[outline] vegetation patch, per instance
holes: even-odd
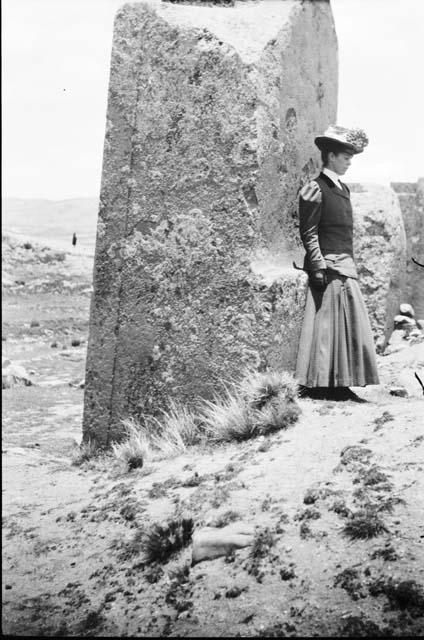
[[[74,466],[81,466],[86,462],[98,457],[105,452],[99,447],[96,441],[92,440],[89,440],[81,443],[76,450],[72,452],[71,457],[71,464]]]
[[[358,445],[351,445],[344,448],[341,452],[341,465],[349,465],[355,463],[367,464],[374,453],[368,448]]]
[[[393,546],[389,544],[384,547],[376,549],[371,553],[371,559],[375,559],[380,558],[386,561],[396,561],[400,558],[396,550]]]
[[[260,637],[271,638],[288,637],[288,634],[292,634],[296,632],[296,628],[294,625],[287,622],[278,622],[273,624],[266,627],[262,628],[257,632],[257,636]]]
[[[212,401],[205,400],[202,412],[208,438],[215,442],[236,441],[243,441],[257,436],[264,435],[286,428],[298,420],[300,413],[300,408],[296,401],[297,391],[297,382],[289,373],[264,372],[266,373],[248,372],[239,384],[227,387],[223,396]]]
[[[340,637],[347,637],[386,637],[386,633],[375,623],[367,618],[362,616],[348,616],[342,622],[340,630]]]
[[[362,584],[358,570],[354,568],[347,568],[335,576],[334,581],[334,586],[337,587],[337,586],[345,590],[350,596],[354,600],[366,597],[366,594],[362,587]]]
[[[115,457],[126,465],[127,469],[131,470],[143,467],[146,460],[151,456],[149,442],[145,435],[140,429],[137,423],[132,419],[127,419],[122,421],[125,431],[126,439],[122,442],[112,444],[112,450]]]
[[[192,518],[178,518],[169,520],[166,524],[153,523],[149,528],[141,532],[141,550],[147,563],[164,563],[168,561],[170,557],[185,547],[191,542],[194,525]]]
[[[170,579],[170,584],[165,597],[165,602],[170,605],[179,613],[189,611],[193,608],[192,595],[192,589],[190,581],[190,567],[187,563],[173,570],[169,575]]]
[[[396,581],[391,577],[387,578],[381,577],[369,585],[369,593],[373,596],[386,595],[390,608],[395,609],[407,610],[412,617],[416,617],[423,616],[424,612],[424,590],[422,585],[413,580]]]
[[[290,567],[284,567],[279,570],[280,576],[283,581],[288,581],[293,579],[297,576],[292,566],[288,566]]]
[[[375,486],[385,482],[385,488],[392,488],[392,485],[388,482],[389,480],[388,476],[376,465],[373,465],[365,470],[361,470],[358,474],[353,480],[354,484],[362,483],[366,487],[370,487],[377,488]]]
[[[369,539],[389,531],[381,519],[376,510],[369,508],[356,511],[350,515],[344,527],[343,534],[353,540],[362,539]]]
[[[332,511],[341,517],[349,517],[351,514],[351,510],[348,508],[344,499],[335,499],[332,504],[328,507],[330,511]]]
[[[303,522],[301,521],[313,520],[321,518],[321,514],[319,510],[317,508],[313,507],[307,507],[307,508],[300,511],[294,516],[294,520]]]
[[[302,522],[299,528],[299,534],[302,539],[306,539],[311,538],[313,537],[313,533],[307,521],[303,521],[305,522]]]
[[[241,519],[241,515],[236,511],[228,510],[223,513],[217,516],[210,524],[210,526],[218,528],[222,528],[233,522],[237,521]]]
[[[153,482],[151,489],[148,492],[148,497],[151,499],[158,499],[166,496],[169,489],[178,487],[181,483],[173,476],[162,482]]]
[[[384,411],[382,415],[374,420],[375,428],[374,426],[374,431],[376,431],[380,430],[383,426],[385,424],[390,421],[394,421],[394,416],[389,412],[388,411]]]
[[[270,551],[275,543],[275,539],[268,527],[257,532],[252,543],[247,561],[246,568],[249,574],[254,576],[259,583],[263,581],[264,574],[261,568],[264,560],[270,557]]]

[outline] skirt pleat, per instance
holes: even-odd
[[[329,282],[324,291],[317,291],[309,287],[306,301],[305,312],[298,353],[296,375],[300,384],[309,387],[365,386],[371,384],[379,384],[373,337],[367,311],[356,279],[335,274],[329,276]]]

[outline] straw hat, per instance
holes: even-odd
[[[317,147],[321,150],[325,149],[330,143],[337,143],[344,146],[354,154],[361,153],[368,144],[368,137],[362,129],[350,129],[343,127],[334,125],[330,125],[322,135],[316,137],[314,141]]]

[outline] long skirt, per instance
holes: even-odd
[[[328,283],[324,291],[318,291],[309,287],[307,295],[304,318],[297,359],[296,375],[300,384],[309,387],[336,387],[363,386],[379,383],[373,338],[367,311],[356,279],[336,274],[329,274]]]

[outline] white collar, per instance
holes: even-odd
[[[340,175],[335,172],[331,170],[326,167],[324,167],[322,171],[325,175],[327,175],[338,188],[342,189],[342,186],[340,182]]]

